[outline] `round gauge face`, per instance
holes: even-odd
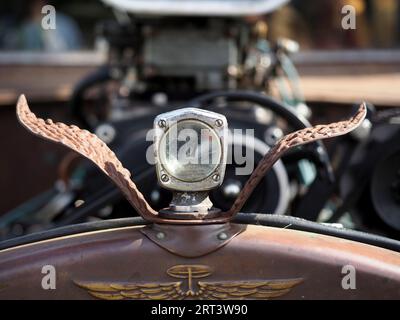
[[[196,120],[182,120],[171,126],[161,138],[158,152],[161,163],[168,174],[179,180],[186,182],[196,182],[204,180],[212,174],[217,168],[221,160],[222,154],[222,148],[220,140],[215,131],[208,125],[203,122]]]

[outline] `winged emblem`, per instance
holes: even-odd
[[[198,281],[194,283],[195,279],[205,278],[212,274],[211,268],[204,265],[179,265],[171,267],[167,270],[167,274],[173,278],[184,279],[187,281],[180,281],[160,283],[153,282],[149,283],[125,283],[78,281],[74,281],[76,285],[88,291],[89,294],[99,299],[112,300],[136,299],[165,300],[202,299],[207,300],[256,299],[265,300],[280,297],[290,292],[294,287],[302,282],[303,278],[287,279],[234,281]]]
[[[62,123],[56,123],[49,119],[45,120],[37,117],[30,110],[24,95],[19,98],[17,105],[17,116],[22,125],[34,134],[43,138],[63,145],[73,150],[91,161],[110,178],[113,183],[119,188],[131,204],[144,219],[151,222],[162,222],[163,219],[159,217],[157,212],[151,207],[130,177],[130,172],[123,166],[114,153],[110,150],[106,144],[93,134],[74,125],[68,126]],[[359,126],[365,118],[367,111],[366,104],[362,104],[354,116],[348,120],[304,129],[292,133],[285,136],[265,155],[251,175],[230,209],[214,220],[220,222],[230,221],[238,213],[262,178],[277,160],[288,150],[297,146],[319,140],[346,134]],[[174,220],[175,223],[184,224],[197,223],[196,220]]]

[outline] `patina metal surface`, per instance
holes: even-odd
[[[145,235],[152,241],[161,247],[176,255],[188,258],[196,258],[210,253],[226,245],[236,236],[245,230],[247,226],[240,224],[224,223],[226,224],[214,224],[187,226],[183,228],[179,225],[157,224],[148,225],[140,230]],[[183,239],[190,239],[190,241],[186,241]]]
[[[224,246],[208,254],[194,258],[186,258],[171,252],[157,245],[141,232],[143,227],[131,227],[93,232],[63,237],[8,249],[0,251],[0,299],[95,299],[94,295],[104,294],[107,299],[111,289],[118,298],[140,299],[153,297],[149,290],[142,296],[136,292],[156,285],[157,291],[163,286],[179,288],[176,298],[201,298],[212,298],[217,289],[232,288],[232,292],[242,292],[244,287],[249,286],[249,298],[253,299],[257,298],[251,290],[259,290],[264,293],[280,286],[281,291],[275,297],[283,299],[400,299],[400,254],[384,249],[351,241],[311,233],[278,228],[255,226],[247,226],[246,230],[235,237]],[[41,268],[47,264],[56,267],[56,290],[44,290],[41,285],[44,275]],[[356,290],[344,290],[341,285],[344,275],[341,268],[346,265],[353,265],[356,271]],[[182,230],[182,242],[192,242]],[[205,277],[198,278],[191,276],[189,285],[189,272]],[[175,298],[171,295],[158,298]],[[187,226],[179,226],[184,231]],[[179,229],[175,230],[179,238]],[[228,294],[219,298],[228,298]],[[198,249],[193,244],[193,251]],[[183,278],[175,278],[180,274]]]

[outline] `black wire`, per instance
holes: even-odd
[[[90,222],[67,226],[39,232],[7,240],[0,242],[0,250],[22,245],[55,238],[82,233],[89,232],[126,227],[128,226],[143,225],[147,223],[140,217],[134,217],[132,218],[125,218],[101,221]]]
[[[400,252],[400,241],[381,236],[359,231],[344,228],[340,228],[319,223],[310,221],[296,217],[282,215],[260,214],[254,214],[242,213],[237,215],[234,222],[238,223],[259,225],[296,230],[321,234],[368,244],[395,251]]]
[[[321,224],[290,216],[262,214],[239,213],[234,220],[235,223],[266,226],[296,230],[315,233],[350,240],[375,246],[395,251],[400,252],[400,242],[396,240],[363,232],[352,230],[339,228]],[[139,217],[133,218],[126,218],[103,221],[91,222],[68,226],[32,234],[0,242],[0,250],[34,242],[87,232],[133,226],[144,225],[149,223]]]

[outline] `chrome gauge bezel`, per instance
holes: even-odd
[[[161,186],[167,189],[179,191],[203,191],[210,190],[219,186],[223,182],[227,159],[227,154],[228,124],[225,116],[206,110],[194,108],[185,108],[158,115],[154,121],[154,127],[155,131],[154,138],[154,156],[158,181]],[[160,151],[161,140],[171,127],[175,125],[179,122],[189,120],[202,122],[212,130],[218,138],[221,150],[221,154],[219,162],[208,176],[201,180],[193,181],[183,181],[175,177],[166,169],[161,160]]]

